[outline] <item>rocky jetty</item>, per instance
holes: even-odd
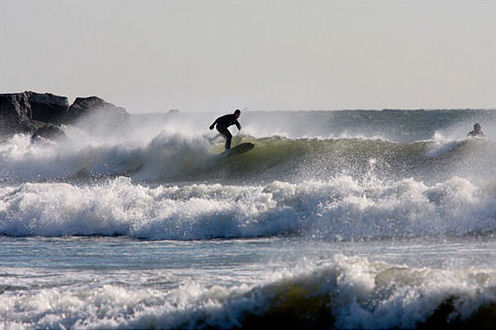
[[[32,119],[43,122],[55,124],[61,124],[65,115],[68,110],[69,106],[67,97],[59,96],[48,93],[43,94],[32,92],[25,92],[32,110]]]
[[[20,93],[18,94],[0,94],[0,135],[6,136],[18,133],[25,133],[31,130],[28,125],[28,123],[32,118],[32,113],[31,106],[28,100],[28,96],[24,93]]]
[[[124,108],[113,105],[96,96],[84,97],[77,97],[73,104],[69,105],[67,97],[46,93],[38,93],[30,91],[20,93],[0,94],[0,139],[5,139],[15,134],[22,133],[32,134],[33,138],[37,137],[56,138],[64,135],[61,125],[78,125],[92,134],[97,127],[101,129],[118,129],[127,123],[129,116]]]

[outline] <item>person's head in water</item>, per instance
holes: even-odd
[[[474,126],[474,130],[473,130],[467,134],[469,135],[467,136],[482,137],[484,136],[484,134],[482,130],[481,125],[479,123],[475,123]]]
[[[237,109],[234,111],[234,115],[237,117],[235,118],[239,118],[241,113],[242,112],[238,109]]]

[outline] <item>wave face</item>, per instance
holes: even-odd
[[[323,180],[340,175],[348,175],[357,178],[373,175],[385,180],[414,177],[418,180],[432,182],[462,176],[485,181],[494,179],[493,169],[496,164],[496,142],[488,139],[464,139],[452,141],[437,137],[431,140],[408,143],[393,142],[379,139],[345,138],[333,139],[266,137],[258,138],[246,135],[234,137],[233,144],[252,142],[256,147],[248,153],[226,158],[220,155],[223,150],[223,143],[211,144],[203,136],[187,136],[176,133],[170,134],[163,131],[149,141],[123,141],[116,143],[92,143],[79,145],[71,141],[59,143],[47,141],[32,144],[27,136],[17,136],[0,148],[0,182],[11,183],[58,181],[70,181],[88,182],[107,177],[123,176],[130,177],[139,182],[170,184],[181,182],[214,182],[225,183],[268,182],[275,180],[298,182],[305,180]]]

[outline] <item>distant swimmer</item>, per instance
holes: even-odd
[[[241,130],[241,126],[237,119],[240,117],[241,113],[240,109],[236,109],[233,114],[228,114],[220,117],[215,120],[213,124],[209,127],[211,131],[215,125],[218,132],[224,136],[226,140],[225,147],[226,150],[230,149],[232,136],[228,128],[228,127],[232,125],[236,125],[239,131]]]
[[[467,136],[474,137],[483,137],[485,136],[481,128],[481,125],[479,123],[475,123],[474,126],[474,130],[470,131]]]

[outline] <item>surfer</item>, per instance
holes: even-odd
[[[483,137],[485,136],[481,128],[481,125],[479,123],[475,123],[474,126],[474,130],[470,131],[467,136],[476,137]]]
[[[232,136],[228,128],[228,127],[232,125],[236,125],[239,131],[241,130],[241,126],[237,119],[240,117],[241,111],[238,109],[236,109],[233,114],[228,114],[217,118],[214,122],[209,128],[212,130],[216,124],[216,128],[220,134],[224,136],[226,140],[225,147],[226,150],[230,149]]]

